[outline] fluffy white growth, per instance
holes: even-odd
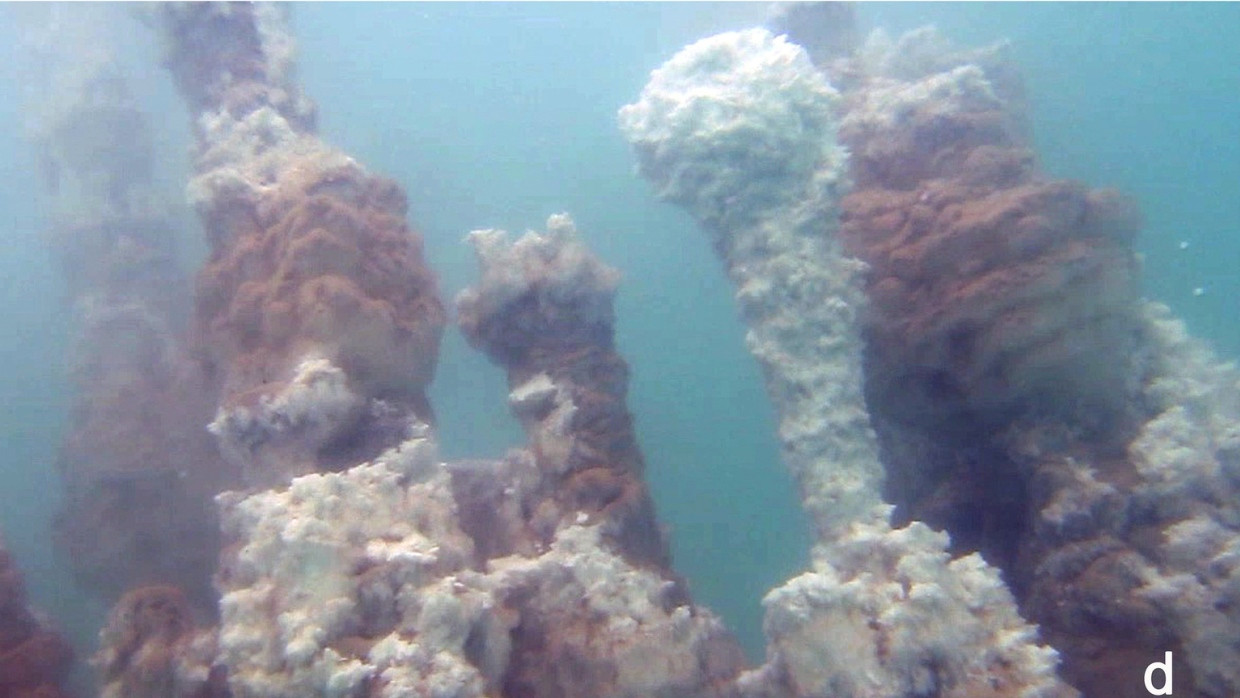
[[[1226,489],[1240,489],[1240,373],[1233,364],[1219,362],[1206,346],[1190,338],[1182,322],[1174,318],[1167,307],[1153,302],[1144,304],[1145,354],[1139,358],[1141,384],[1137,387],[1139,399],[1153,414],[1129,445],[1129,456],[1142,478],[1143,495],[1167,511],[1183,505],[1186,498],[1214,500]],[[1220,514],[1223,520],[1240,521],[1240,502],[1223,496]]]
[[[221,3],[207,8],[196,8],[171,5],[152,11],[153,19],[164,19],[163,50],[174,58],[181,42],[195,43],[209,37],[220,51],[246,52],[252,61],[246,68],[262,70],[258,80],[267,89],[263,100],[294,112],[309,114],[313,109],[295,83],[296,42],[289,25],[287,8],[275,3],[241,7]],[[225,72],[197,77],[209,81],[209,86],[217,93],[225,92],[243,81],[254,81],[253,75]],[[257,46],[250,46],[246,32],[231,35],[227,30],[227,23],[241,13],[247,14],[258,40]]]
[[[476,582],[495,590],[498,596],[508,596],[523,590],[536,590],[525,610],[556,626],[556,633],[591,662],[606,662],[614,677],[605,695],[615,698],[712,695],[707,687],[727,677],[730,663],[719,662],[720,675],[712,675],[711,649],[726,636],[721,622],[707,610],[678,606],[668,609],[673,583],[650,569],[637,568],[605,548],[598,526],[568,526],[560,529],[548,551],[534,558],[512,556],[492,561],[485,581]]]
[[[364,409],[364,401],[349,388],[346,374],[327,359],[310,356],[297,365],[291,378],[278,392],[261,396],[255,406],[221,407],[208,428],[216,437],[225,455],[242,465],[251,481],[278,482],[281,476],[304,472],[313,466],[315,452],[343,429],[351,426],[360,410]],[[261,471],[265,468],[274,471],[269,478]]]
[[[1170,618],[1184,644],[1184,659],[1192,668],[1196,684],[1211,695],[1240,695],[1240,572],[1240,374],[1232,364],[1219,362],[1205,346],[1191,339],[1184,326],[1162,304],[1144,304],[1147,355],[1142,357],[1144,373],[1138,395],[1154,413],[1129,446],[1129,455],[1143,481],[1134,491],[1139,500],[1153,504],[1161,517],[1180,520],[1164,530],[1164,542],[1158,553],[1158,567],[1143,566],[1144,592]]]
[[[508,399],[509,407],[519,416],[540,412],[554,404],[557,394],[560,390],[547,373],[538,373],[511,391]]]
[[[360,170],[361,166],[353,159],[323,143],[318,137],[298,130],[276,107],[263,106],[238,118],[226,109],[205,112],[197,118],[202,145],[194,175],[187,186],[188,199],[202,213],[227,218],[226,205],[230,202],[253,202],[262,200],[291,176],[307,177],[319,172],[342,167]]]
[[[716,238],[737,291],[736,300],[750,329],[746,344],[766,370],[769,391],[780,414],[780,433],[785,460],[800,481],[805,504],[826,538],[857,519],[881,519],[881,469],[861,390],[861,346],[855,319],[864,299],[858,276],[864,265],[842,255],[829,235],[835,229],[838,186],[844,175],[844,154],[836,142],[833,112],[838,97],[801,48],[760,29],[717,35],[688,46],[653,73],[638,102],[620,109],[620,127],[638,154],[640,171],[658,187],[660,195],[686,206]]]
[[[1143,396],[1156,410],[1183,409],[1185,417],[1204,431],[1205,437],[1220,452],[1233,453],[1240,449],[1240,372],[1232,362],[1220,362],[1205,345],[1191,338],[1182,322],[1174,317],[1166,306],[1148,301],[1144,305],[1146,333],[1150,341],[1150,355],[1145,357],[1147,378],[1141,389]],[[1240,471],[1228,469],[1231,476],[1240,476]]]
[[[468,698],[488,695],[476,669],[455,654],[436,651],[433,644],[407,641],[394,632],[377,642],[368,655],[372,665],[386,667],[378,673],[382,686],[376,694],[379,698],[403,698],[407,696],[427,696],[431,698]]]
[[[295,91],[293,84],[293,76],[296,54],[296,42],[291,33],[287,17],[287,10],[275,4],[259,4],[252,8],[256,29],[260,41],[267,81],[273,85],[288,86],[290,91]]]
[[[286,491],[219,495],[225,536],[234,541],[223,564],[218,662],[226,666],[233,695],[278,698],[329,696],[432,696],[451,698],[497,695],[512,655],[511,630],[523,618],[548,629],[570,659],[592,667],[584,678],[566,670],[557,679],[564,690],[611,696],[705,695],[709,686],[728,680],[735,662],[714,660],[732,645],[718,619],[706,611],[673,604],[674,584],[655,571],[635,567],[607,549],[597,527],[565,526],[545,550],[490,560],[483,569],[472,566],[472,543],[459,527],[446,468],[435,460],[433,444],[421,436],[375,460],[345,472],[296,478]],[[534,464],[512,464],[536,474]]]
[[[962,49],[956,46],[932,24],[906,32],[894,40],[881,27],[872,31],[855,57],[864,75],[907,83],[913,83],[925,78],[948,72],[959,66],[969,64],[984,65],[997,60],[1003,60],[1009,47],[1006,41],[978,49]]]
[[[235,74],[218,66],[219,70],[202,72],[187,64],[172,69],[183,74],[181,89],[212,96],[201,112],[195,115],[199,143],[194,175],[187,186],[188,197],[205,219],[212,222],[208,233],[222,236],[235,229],[233,216],[247,215],[246,206],[262,200],[264,194],[290,177],[303,177],[331,168],[345,166],[360,168],[352,159],[326,145],[311,132],[315,105],[302,94],[295,81],[295,42],[288,25],[286,9],[274,4],[240,8],[221,3],[209,8],[166,5],[156,10],[162,20],[167,58],[174,65],[190,59],[205,36],[220,44],[219,50],[248,54],[248,67],[261,69],[261,76]],[[226,28],[234,13],[251,13],[251,25],[260,42],[251,47],[242,34],[232,37]],[[241,108],[236,98],[244,94]]]
[[[638,102],[621,109],[620,126],[638,155],[640,169],[663,197],[684,205],[712,235],[737,291],[736,300],[749,329],[746,344],[765,370],[768,392],[778,412],[783,458],[796,477],[819,537],[813,569],[767,597],[770,662],[740,682],[746,694],[826,696],[965,695],[972,689],[1002,685],[1006,695],[1072,695],[1054,676],[1055,652],[1036,644],[1034,628],[1022,620],[996,572],[975,555],[952,561],[946,553],[947,537],[918,524],[892,531],[881,491],[883,472],[862,391],[861,341],[856,319],[866,300],[861,285],[862,262],[844,256],[833,237],[846,161],[836,139],[836,95],[801,49],[760,29],[711,37],[688,47],[654,72]],[[897,108],[900,97],[929,98],[930,94],[894,95],[875,107]]]
[[[436,696],[481,696],[488,679],[463,658],[465,639],[475,624],[490,630],[484,637],[502,646],[506,640],[497,623],[486,619],[492,604],[484,594],[463,588],[450,577],[464,568],[472,554],[472,543],[458,528],[446,471],[437,463],[433,444],[422,434],[369,463],[341,473],[307,475],[293,480],[286,491],[267,491],[247,496],[228,492],[218,497],[225,536],[238,542],[225,559],[221,580],[219,660],[228,667],[230,685],[235,695],[279,697],[360,696],[368,679],[382,676],[388,683],[379,696],[411,695],[408,686],[419,686]],[[358,638],[377,635],[383,638],[368,649],[357,647]]]
[[[620,280],[620,272],[599,262],[579,240],[576,228],[568,213],[549,216],[545,233],[529,231],[513,242],[506,231],[493,229],[471,231],[465,240],[474,248],[482,273],[479,283],[458,295],[457,302],[462,314],[478,318],[492,317],[503,307],[537,286],[538,292],[550,296],[550,305],[570,307],[584,325],[592,325],[598,320],[610,321],[610,301]]]
[[[925,113],[946,116],[963,112],[974,112],[1003,107],[981,68],[974,65],[964,65],[911,82],[886,80],[878,81],[868,89],[859,92],[860,98],[849,110],[847,115],[841,122],[841,127],[871,131],[888,131],[896,126],[915,109],[925,110],[928,104],[933,110]]]
[[[640,172],[655,185],[661,197],[684,206],[705,222],[723,222],[807,198],[807,186],[833,186],[844,155],[830,135],[836,92],[815,69],[803,49],[761,28],[712,36],[688,46],[652,74],[638,101],[619,110],[619,126],[637,153]]]
[[[569,464],[572,451],[576,442],[572,432],[572,421],[577,409],[570,391],[560,384],[555,384],[547,373],[540,373],[510,391],[508,401],[511,409],[527,428],[531,448],[540,454],[544,468],[549,468],[555,472],[563,473]]]
[[[799,695],[864,696],[930,695],[966,696],[984,686],[1002,695],[1039,696],[1074,695],[1055,675],[1057,656],[1054,650],[1036,645],[1036,629],[1017,614],[1013,599],[996,572],[975,554],[950,561],[945,551],[947,536],[917,523],[896,531],[880,526],[857,526],[832,551],[831,560],[818,556],[812,569],[769,593],[764,601],[772,664],[784,668]]]
[[[1071,483],[1058,489],[1053,497],[1038,513],[1041,525],[1059,539],[1068,540],[1077,539],[1086,531],[1095,530],[1102,526],[1110,526],[1118,523],[1108,519],[1116,517],[1108,503],[1123,495],[1114,485],[1097,479],[1093,470],[1093,464],[1088,461],[1068,460],[1065,475],[1072,478]]]
[[[204,113],[198,117],[198,127],[206,146],[199,158],[198,174],[189,182],[188,191],[191,202],[200,205],[208,204],[223,193],[236,196],[249,192],[258,193],[276,185],[276,177],[295,156],[292,151],[304,156],[327,150],[316,138],[297,132],[274,107],[264,106],[239,118],[224,109]]]
[[[1166,531],[1166,547],[1161,551],[1168,559],[1160,566],[1141,565],[1136,569],[1144,583],[1142,594],[1168,616],[1184,647],[1185,661],[1191,666],[1196,684],[1210,695],[1235,695],[1240,686],[1240,614],[1236,609],[1240,601],[1240,537],[1233,526],[1224,525],[1209,515],[1200,515],[1173,525]]]

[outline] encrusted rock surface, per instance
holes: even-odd
[[[469,662],[466,641],[504,668],[506,632],[485,593],[460,586],[455,577],[472,561],[472,542],[457,526],[448,473],[437,461],[432,443],[424,436],[405,443],[375,461],[339,473],[311,474],[293,480],[286,491],[269,490],[250,495],[229,492],[219,497],[227,542],[219,580],[222,594],[218,660],[227,670],[230,687],[235,696],[406,696],[414,683],[435,695],[484,695],[501,677]]]
[[[871,403],[904,411],[893,417],[910,422],[939,420],[935,427],[946,428],[962,418],[989,425],[1010,420],[1014,412],[1071,413],[1072,418],[1101,420],[1123,408],[1126,371],[1113,357],[1127,352],[1136,323],[1137,263],[1131,245],[1141,221],[1134,205],[1111,191],[1092,191],[1077,183],[1049,180],[1038,173],[1034,157],[1007,115],[1016,106],[999,98],[987,74],[978,65],[963,64],[908,81],[878,75],[857,86],[845,101],[839,136],[850,149],[854,189],[842,201],[840,236],[848,250],[867,263],[867,388]]]
[[[594,259],[577,240],[568,216],[555,216],[546,235],[531,234],[511,245],[497,231],[475,234],[483,264],[482,282],[462,296],[462,315],[469,334],[509,368],[515,385],[509,403],[530,432],[530,450],[514,450],[504,460],[441,463],[425,425],[406,425],[407,440],[373,460],[343,471],[296,476],[286,488],[219,495],[226,545],[218,581],[222,595],[216,661],[234,696],[694,696],[734,695],[743,655],[714,615],[689,603],[683,584],[668,570],[666,548],[641,477],[641,460],[625,405],[626,367],[613,347],[612,302],[617,274]],[[326,372],[302,390],[297,414],[331,412],[338,392],[315,384],[338,380]]]
[[[425,432],[374,461],[343,472],[301,476],[285,490],[220,496],[229,547],[223,563],[219,662],[226,670],[235,696],[456,696],[547,695],[580,696],[721,695],[739,667],[740,652],[714,616],[686,604],[676,584],[658,571],[636,566],[609,549],[602,524],[565,522],[547,543],[487,557],[488,538],[518,533],[528,524],[520,517],[536,499],[543,475],[529,454],[518,450],[500,462],[440,463]],[[496,528],[480,527],[471,517],[482,517]],[[478,490],[483,484],[495,487],[485,495]]]
[[[1017,573],[1028,591],[1025,602],[1032,616],[1040,618],[1048,638],[1066,655],[1066,667],[1092,695],[1104,691],[1139,697],[1145,689],[1129,679],[1168,651],[1175,653],[1175,693],[1213,698],[1240,692],[1240,610],[1240,557],[1240,373],[1187,335],[1184,325],[1159,304],[1144,303],[1137,350],[1131,359],[1133,426],[1123,432],[1123,438],[1096,445],[1061,427],[1011,431],[1005,438],[1020,469],[1031,477],[1032,535]]]
[[[167,237],[138,185],[149,164],[123,85],[108,75],[76,84],[81,100],[47,131],[67,201],[96,207],[56,228],[82,323],[81,404],[64,453],[70,503],[60,527],[87,578],[118,596],[96,657],[107,698],[470,696],[999,697],[1138,696],[1142,668],[1174,650],[1177,694],[1222,698],[1240,692],[1240,376],[1193,342],[1163,307],[1137,301],[1136,208],[1114,193],[1042,177],[1030,148],[1023,87],[1003,47],[960,51],[931,29],[858,42],[845,6],[785,7],[779,26],[813,45],[809,52],[764,30],[726,33],[692,44],[654,72],[639,101],[622,109],[619,123],[658,194],[695,215],[723,260],[779,418],[779,439],[817,533],[810,568],[766,595],[767,661],[746,671],[737,642],[676,576],[642,476],[643,462],[626,402],[628,367],[615,349],[613,300],[619,275],[585,250],[567,214],[514,241],[496,229],[471,233],[482,277],[457,300],[464,335],[509,373],[509,403],[529,442],[498,460],[439,461],[426,396],[446,313],[406,217],[404,194],[315,136],[314,106],[298,89],[282,7],[232,4],[158,8],[169,66],[196,119],[195,174],[189,190],[211,241],[189,332],[176,322],[186,304]],[[0,696],[53,698],[69,655],[28,610],[12,563],[0,548]],[[238,485],[216,501],[224,540],[216,578],[219,608],[200,613],[215,533],[207,496]],[[85,139],[116,157],[93,160],[62,146]]]
[[[420,240],[405,224],[406,200],[396,183],[367,173],[360,165],[315,136],[313,106],[294,81],[293,44],[282,6],[256,4],[171,5],[160,9],[169,66],[194,115],[197,146],[194,177],[188,188],[212,243],[211,257],[198,279],[196,318],[203,345],[215,368],[222,392],[214,432],[251,484],[274,485],[304,472],[345,467],[376,455],[406,436],[386,415],[411,413],[426,421],[431,417],[424,390],[432,375],[445,316],[434,278],[422,259]],[[307,424],[302,413],[282,414],[281,407],[296,406],[308,372],[325,360],[344,374],[339,412]]]
[[[1138,302],[1138,267],[1131,243],[1141,223],[1134,206],[1113,192],[1050,179],[1040,173],[1029,143],[1021,79],[1003,45],[971,51],[956,48],[930,28],[893,40],[877,33],[852,58],[832,55],[819,65],[846,86],[839,137],[849,146],[855,188],[842,201],[841,235],[850,251],[867,262],[866,393],[888,475],[885,490],[903,520],[922,520],[951,534],[953,551],[979,551],[1003,571],[1024,612],[1063,657],[1063,675],[1088,695],[1141,696],[1144,667],[1174,651],[1176,694],[1230,696],[1239,691],[1235,567],[1240,525],[1236,515],[1236,373],[1191,341],[1163,307]]]
[[[194,612],[180,588],[169,586],[149,586],[132,589],[115,604],[100,635],[100,649],[93,661],[101,675],[101,698],[224,698],[229,695],[221,671],[212,669],[216,647],[214,629],[201,627],[194,621]]]
[[[1035,629],[1022,619],[996,570],[974,555],[952,561],[945,551],[948,540],[916,521],[901,529],[892,528],[882,490],[884,473],[863,392],[862,344],[858,317],[866,310],[861,262],[845,254],[836,238],[838,209],[848,162],[836,136],[840,98],[802,49],[761,29],[717,35],[690,45],[654,72],[639,101],[620,110],[621,127],[638,155],[639,168],[663,198],[684,205],[708,231],[736,287],[737,304],[750,331],[745,340],[762,367],[779,419],[784,459],[800,483],[805,508],[815,521],[818,537],[812,569],[767,596],[768,662],[740,680],[745,692],[762,696],[995,695],[1067,696],[1075,693],[1055,676],[1055,651],[1039,645]]]
[[[510,406],[525,428],[538,478],[523,478],[531,485],[508,526],[545,555],[509,557],[489,563],[509,595],[526,598],[514,634],[514,663],[506,689],[507,695],[723,695],[742,664],[740,649],[711,612],[693,605],[683,584],[671,571],[666,544],[641,475],[643,464],[626,404],[627,366],[615,349],[613,301],[619,274],[594,258],[579,240],[571,218],[563,214],[550,216],[545,233],[529,232],[513,242],[501,230],[476,231],[470,235],[482,267],[481,280],[458,298],[462,328],[468,339],[509,371]],[[476,503],[465,511],[482,511]]]
[[[669,556],[641,475],[643,464],[626,403],[628,367],[615,350],[613,298],[620,274],[596,260],[576,238],[577,233],[570,218],[563,214],[550,217],[545,234],[530,232],[513,242],[501,231],[474,231],[470,236],[483,269],[480,284],[463,292],[458,300],[462,329],[469,341],[507,369],[511,388],[510,407],[526,429],[536,461],[546,477],[545,500],[535,505],[533,526],[547,543],[561,522],[585,516],[589,522],[605,522],[604,530],[615,546],[634,561],[666,568]]]

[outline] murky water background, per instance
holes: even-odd
[[[771,412],[732,305],[730,289],[707,243],[685,214],[653,200],[615,126],[615,109],[637,96],[651,69],[696,37],[762,22],[768,8],[750,4],[466,4],[298,5],[293,15],[305,91],[319,103],[322,135],[374,171],[396,178],[409,194],[411,223],[425,236],[426,253],[448,297],[475,279],[475,264],[461,237],[475,227],[539,227],[550,212],[569,211],[596,254],[625,273],[617,308],[619,343],[633,370],[631,400],[660,517],[671,529],[677,570],[687,576],[697,599],[720,612],[754,652],[760,651],[760,596],[803,566],[808,541],[791,483],[779,463]],[[1145,254],[1145,293],[1167,303],[1225,356],[1240,357],[1240,102],[1239,4],[1032,4],[864,4],[858,10],[863,29],[884,26],[892,35],[931,22],[961,44],[978,45],[1009,37],[1025,74],[1039,154],[1049,175],[1117,187],[1137,197],[1148,220],[1138,247]],[[6,5],[0,28],[0,58],[17,69],[0,72],[0,231],[5,243],[0,256],[0,526],[27,575],[34,599],[81,643],[94,636],[102,613],[74,587],[51,551],[47,528],[59,492],[54,460],[68,403],[65,353],[68,324],[58,274],[45,247],[35,153],[23,137],[22,99],[30,92],[20,34],[23,9]],[[506,410],[503,374],[449,331],[432,391],[445,456],[493,455],[524,440]],[[177,198],[185,180],[189,117],[157,62],[156,43],[131,19],[116,24],[140,99],[149,109],[162,153],[160,182]],[[196,266],[204,250],[187,213],[186,269]]]

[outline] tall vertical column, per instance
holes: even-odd
[[[195,172],[188,189],[211,243],[211,257],[198,279],[196,318],[197,336],[221,386],[219,408],[211,427],[226,455],[242,468],[251,485],[278,484],[297,474],[354,465],[405,439],[408,419],[431,420],[425,389],[433,373],[445,315],[434,278],[422,258],[420,238],[405,224],[407,201],[396,183],[370,174],[350,157],[328,146],[315,133],[314,107],[295,82],[292,41],[283,7],[272,4],[179,4],[160,8],[168,65],[193,114],[197,141]]]
[[[686,207],[708,233],[735,286],[738,306],[749,331],[745,341],[761,366],[777,413],[783,457],[800,485],[803,503],[818,529],[812,570],[768,594],[766,630],[771,642],[770,661],[749,677],[751,688],[800,695],[902,695],[935,692],[956,696],[998,683],[1043,695],[1072,694],[1054,675],[1055,651],[1037,645],[1035,629],[1023,621],[997,571],[976,555],[950,560],[947,536],[917,522],[893,529],[882,490],[884,473],[864,396],[859,316],[865,304],[861,262],[843,253],[836,238],[839,199],[846,179],[847,156],[835,138],[840,98],[800,47],[758,29],[717,35],[688,46],[652,74],[638,101],[620,110],[620,126],[637,154],[639,171],[654,184],[660,197]]]
[[[123,17],[107,7],[78,8],[48,7],[41,23],[31,20],[24,34],[43,71],[38,97],[26,105],[30,134],[41,152],[48,212],[47,243],[62,271],[72,313],[70,377],[74,393],[70,418],[58,460],[65,493],[55,524],[55,537],[84,587],[112,602],[133,585],[160,583],[182,585],[200,610],[215,606],[210,580],[218,547],[218,527],[210,497],[236,480],[236,471],[219,458],[212,438],[202,429],[214,410],[215,392],[208,374],[188,346],[187,329],[191,287],[177,260],[178,235],[184,229],[153,180],[158,164],[148,117],[134,100],[112,36]]]

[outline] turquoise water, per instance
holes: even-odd
[[[294,10],[302,83],[319,105],[323,136],[376,171],[397,179],[409,194],[411,222],[425,235],[426,252],[448,297],[475,279],[475,264],[461,237],[472,228],[539,228],[550,213],[569,211],[597,255],[625,273],[617,307],[618,341],[632,368],[631,400],[660,517],[670,529],[676,564],[697,598],[719,612],[760,656],[760,595],[804,566],[808,541],[791,482],[779,465],[771,411],[733,310],[730,288],[706,241],[684,213],[653,200],[615,126],[616,109],[637,96],[650,71],[695,37],[761,22],[768,8],[749,4],[597,4],[304,5]],[[970,4],[862,5],[858,13],[864,29],[883,25],[893,34],[931,22],[961,44],[979,45],[1007,36],[1025,73],[1039,153],[1048,173],[1121,188],[1137,197],[1148,221],[1141,239],[1147,295],[1166,301],[1225,356],[1239,357],[1240,234],[1240,5],[1082,4]],[[0,256],[0,353],[0,409],[5,447],[0,456],[0,526],[27,572],[36,600],[88,638],[99,612],[77,595],[47,547],[47,522],[57,500],[54,457],[68,402],[64,355],[68,331],[56,269],[43,246],[33,154],[21,138],[21,73],[0,74],[0,206],[6,246]],[[524,439],[506,410],[503,374],[449,331],[432,393],[446,456],[496,455]],[[139,92],[154,114],[166,187],[175,193],[185,178],[186,112],[156,64],[156,48],[132,22],[126,57],[139,73]],[[13,23],[4,21],[0,33],[6,65],[22,61]],[[191,265],[202,245],[188,244]]]

